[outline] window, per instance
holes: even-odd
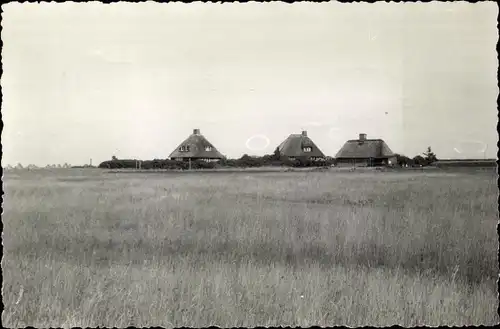
[[[205,146],[205,151],[211,151],[212,149],[212,147],[210,146]]]
[[[303,150],[305,152],[311,152],[312,150],[312,148],[310,147],[304,147]]]
[[[179,149],[179,151],[184,152],[189,152],[190,150],[190,146],[188,145],[186,146],[181,146]]]

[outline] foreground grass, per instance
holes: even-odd
[[[440,325],[494,324],[498,322],[496,284],[498,239],[496,235],[496,177],[493,173],[469,174],[304,173],[200,175],[103,175],[99,172],[67,171],[56,173],[30,173],[5,178],[3,285],[4,311],[2,321],[7,327],[34,326],[175,326],[340,325]]]

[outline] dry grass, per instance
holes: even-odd
[[[1,318],[6,327],[137,326],[231,326],[392,325],[491,325],[498,322],[497,308],[497,186],[495,173],[342,173],[338,172],[198,174],[110,174],[89,170],[34,171],[5,175],[3,286],[4,311]]]

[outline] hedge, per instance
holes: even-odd
[[[335,162],[331,159],[314,161],[307,159],[300,159],[290,160],[287,158],[276,159],[271,156],[255,157],[244,156],[239,159],[223,159],[217,162],[207,162],[200,160],[191,161],[191,169],[198,169],[231,168],[247,168],[269,166],[300,167],[317,167],[330,166]],[[164,160],[156,159],[150,160],[140,161],[141,165],[141,169],[158,169],[185,170],[189,169],[189,161]],[[99,168],[112,169],[136,169],[139,160],[123,159],[116,159],[105,161],[99,164]]]

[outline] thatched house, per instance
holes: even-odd
[[[177,147],[170,155],[170,159],[175,160],[181,161],[194,160],[203,160],[209,162],[218,161],[225,157],[201,134],[199,129],[194,129],[192,134]]]
[[[307,135],[307,131],[302,131],[302,134],[292,134],[286,139],[278,146],[279,155],[287,157],[291,160],[298,158],[306,158],[312,160],[318,160],[326,158],[323,153]]]
[[[381,139],[367,139],[365,134],[361,133],[358,140],[348,140],[336,155],[336,161],[338,166],[378,166],[391,165],[396,163],[396,157],[385,142]]]

